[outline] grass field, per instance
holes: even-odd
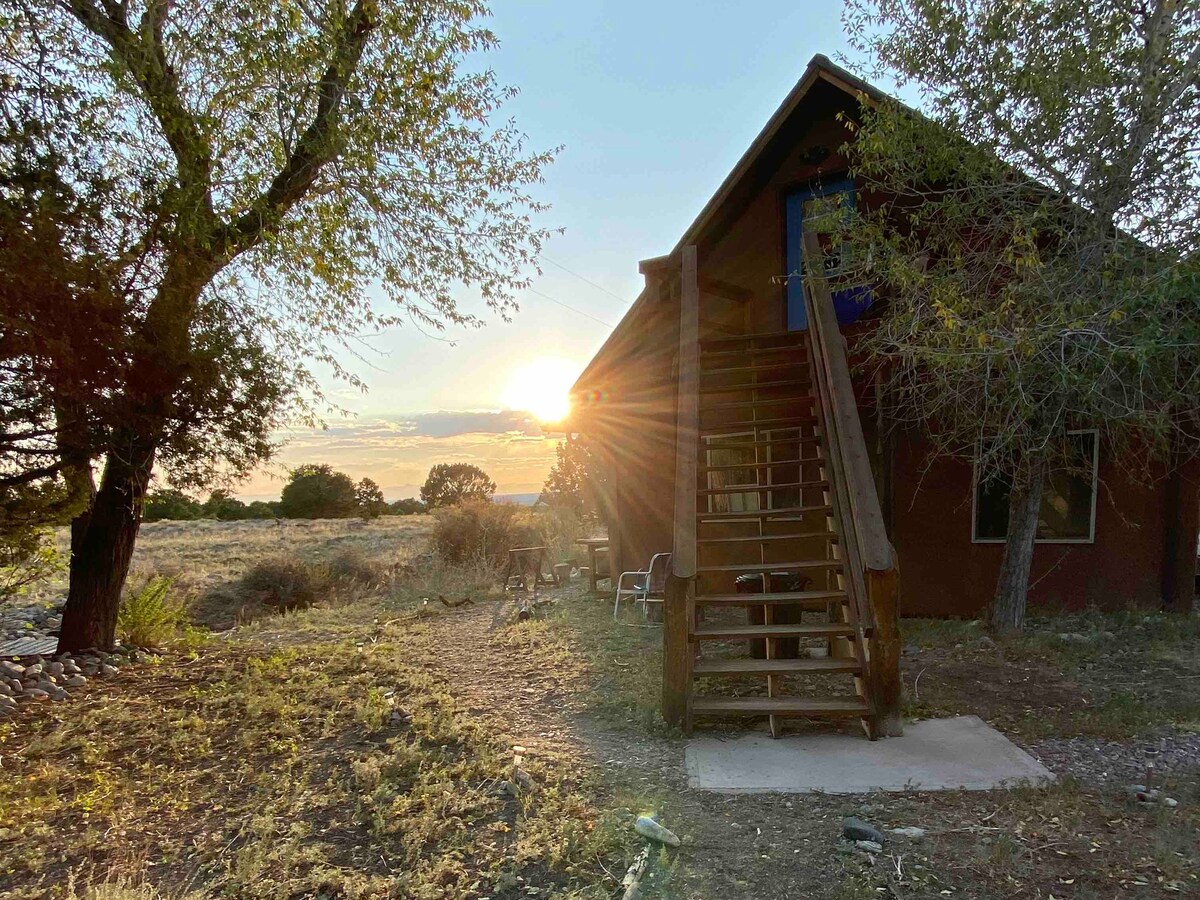
[[[428,517],[397,517],[368,522],[154,524],[145,528],[135,558],[136,579],[168,574],[201,632],[58,703],[26,704],[0,727],[0,896],[148,900],[190,897],[616,898],[623,872],[642,845],[631,828],[638,813],[654,812],[684,839],[681,849],[654,855],[643,898],[804,897],[856,900],[872,897],[1077,898],[1200,896],[1200,766],[1185,762],[1153,775],[1155,785],[1179,801],[1176,809],[1130,801],[1128,759],[1140,761],[1146,748],[1186,746],[1200,726],[1200,617],[1094,613],[1035,619],[1027,636],[992,642],[976,623],[905,620],[903,674],[909,717],[978,714],[1045,759],[1062,776],[1056,787],[1013,791],[847,796],[718,796],[690,790],[682,767],[683,739],[658,718],[662,632],[631,617],[613,621],[611,599],[590,597],[577,583],[549,594],[556,601],[522,623],[487,566],[447,566],[427,554]],[[838,847],[841,817],[854,814],[884,826],[919,826],[928,833],[922,841],[896,840],[874,858]],[[262,602],[252,574],[318,572],[313,605],[282,614]],[[451,609],[437,597],[472,601]]]

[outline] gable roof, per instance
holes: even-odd
[[[761,157],[773,139],[817,83],[823,81],[852,96],[865,95],[870,101],[881,102],[888,99],[886,94],[831,61],[825,55],[817,54],[809,62],[800,78],[758,134],[693,222],[683,233],[667,258],[675,255],[687,244],[696,243],[723,204],[727,201],[737,185]],[[590,380],[605,359],[615,354],[618,348],[631,342],[636,326],[647,315],[652,293],[644,288],[577,379],[571,390],[572,395],[593,390]]]

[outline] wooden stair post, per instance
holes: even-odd
[[[691,686],[694,651],[691,634],[695,619],[697,470],[698,466],[697,447],[699,439],[699,298],[697,250],[693,244],[682,248],[676,431],[676,465],[672,570],[667,582],[664,606],[664,657],[662,715],[669,724],[682,726],[686,734],[691,730]]]

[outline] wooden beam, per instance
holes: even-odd
[[[670,254],[662,256],[650,258],[639,261],[638,266],[639,273],[645,275],[656,274],[660,274],[679,267],[681,263],[680,255],[676,254]]]
[[[674,574],[682,578],[690,578],[696,575],[696,523],[699,411],[699,298],[696,246],[687,244],[682,251],[681,289],[677,394],[676,441],[676,469],[674,511],[674,533],[672,567]]]
[[[738,303],[747,303],[754,299],[755,295],[753,291],[728,282],[717,279],[705,278],[699,278],[699,286],[701,293],[707,294]]]
[[[662,714],[667,723],[682,726],[685,732],[690,731],[691,718],[688,712],[694,649],[690,640],[690,630],[695,617],[697,480],[698,474],[699,380],[699,298],[697,253],[695,245],[686,245],[681,252],[681,286],[676,414],[676,462],[672,570],[667,582],[664,606],[664,656]]]
[[[668,724],[689,730],[690,720],[687,709],[692,675],[693,647],[689,639],[689,624],[694,610],[695,578],[681,578],[671,573],[668,577],[665,589],[663,638],[664,644],[662,700],[661,710],[663,718]]]

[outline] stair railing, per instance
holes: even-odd
[[[824,266],[824,256],[816,233],[805,232],[802,239],[805,267],[803,294],[808,323],[816,392],[824,425],[835,522],[843,557],[845,587],[863,633],[867,652],[867,697],[872,707],[873,730],[884,736],[901,734],[898,610],[899,576],[895,551],[888,539],[853,389],[845,341],[840,331]]]

